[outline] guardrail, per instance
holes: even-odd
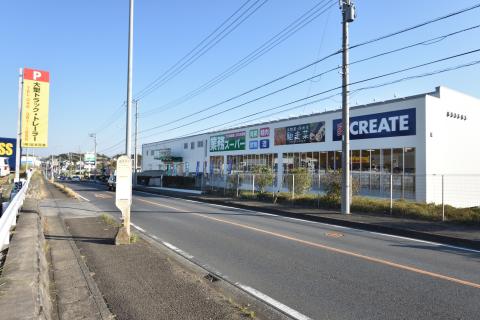
[[[10,242],[10,232],[16,224],[16,219],[23,204],[30,181],[30,176],[23,184],[21,188],[15,195],[0,218],[0,251],[2,251],[8,247]]]

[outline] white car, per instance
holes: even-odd
[[[79,176],[73,175],[75,176],[72,176],[71,180],[74,181],[80,181],[81,180]]]
[[[0,177],[6,176],[10,174],[10,169],[9,162],[7,157],[0,157]]]

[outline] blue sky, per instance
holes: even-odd
[[[19,0],[5,2],[0,13],[0,28],[2,57],[0,61],[1,115],[0,137],[14,137],[16,129],[17,85],[18,68],[23,66],[51,71],[49,148],[37,150],[38,154],[93,150],[93,143],[88,134],[97,131],[98,151],[111,155],[122,152],[125,122],[124,110],[121,106],[126,97],[128,0],[76,1],[51,0],[47,1]],[[178,75],[139,101],[141,116],[139,120],[140,131],[156,126],[161,128],[140,135],[140,143],[173,138],[232,121],[253,113],[339,86],[342,76],[336,71],[283,92],[222,114],[221,111],[342,64],[339,55],[272,85],[193,117],[169,124],[180,117],[188,115],[289,72],[341,48],[340,9],[335,5],[289,38],[258,59],[212,88],[185,102],[165,109],[165,105],[192,91],[245,57],[322,0],[269,0],[220,42]],[[246,1],[192,1],[136,0],[135,7],[134,83],[133,90],[136,94],[186,54]],[[350,27],[352,45],[476,4],[473,0],[405,1],[356,0],[358,18]],[[438,42],[393,54],[351,67],[351,82],[463,52],[480,48],[479,28]],[[436,86],[444,85],[480,98],[480,66],[476,65],[468,68],[356,93],[351,98],[352,105],[433,91]],[[351,61],[479,24],[480,8],[467,13],[370,45],[351,50]],[[273,115],[269,112],[264,114],[264,120],[340,107],[340,95],[317,103]],[[457,65],[480,59],[480,53],[470,55],[368,83],[376,84],[399,78]],[[247,5],[260,5],[263,1],[251,0]],[[207,120],[185,125],[207,115]],[[255,122],[262,120],[257,116],[249,119]],[[234,125],[245,120],[229,123]]]

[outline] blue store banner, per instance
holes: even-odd
[[[416,109],[414,108],[401,110],[360,116],[350,118],[350,140],[362,139],[379,138],[402,136],[416,135]],[[341,141],[343,132],[342,123],[342,119],[333,119],[332,133],[333,141]]]
[[[260,148],[263,149],[268,149],[269,147],[269,139],[263,139],[261,140],[260,141]]]
[[[252,140],[250,141],[249,142],[249,149],[258,149],[258,140]]]
[[[14,171],[15,169],[16,146],[16,139],[0,137],[0,157],[7,157],[9,161],[10,170]]]

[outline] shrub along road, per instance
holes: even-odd
[[[143,193],[135,193],[133,201],[132,222],[144,232],[154,238],[165,241],[224,275],[234,282],[239,282],[256,290],[298,312],[295,317],[349,319],[417,319],[421,318],[440,319],[475,319],[480,313],[480,274],[478,270],[480,252],[346,228],[304,221],[244,210]],[[70,187],[101,210],[118,214],[114,204],[114,193],[106,191],[104,186],[81,183],[70,183]]]

